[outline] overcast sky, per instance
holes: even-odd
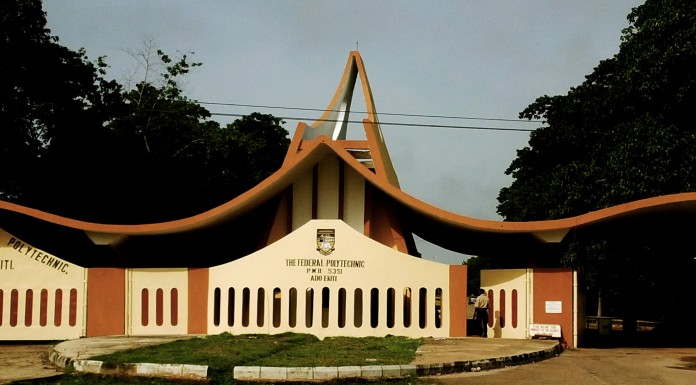
[[[169,54],[193,52],[192,60],[204,63],[185,78],[183,86],[189,98],[204,102],[315,109],[326,109],[336,89],[351,50],[359,49],[364,62],[378,113],[455,116],[461,119],[443,119],[382,115],[381,122],[419,124],[424,126],[381,125],[402,189],[427,203],[459,214],[482,219],[501,219],[496,212],[498,191],[513,181],[503,173],[516,156],[516,150],[528,145],[529,132],[479,129],[488,127],[533,129],[540,124],[510,121],[539,96],[567,94],[569,88],[580,84],[599,62],[617,53],[622,29],[629,25],[625,16],[642,0],[589,0],[327,1],[43,0],[51,33],[60,38],[59,43],[72,49],[85,48],[90,59],[105,55],[111,67],[108,75],[124,83],[135,64],[127,52],[142,49],[149,40]],[[310,124],[322,114],[316,111],[205,105],[212,113],[245,114],[255,111],[301,120]],[[447,263],[461,263],[463,257],[421,242],[423,257]],[[362,120],[365,108],[357,86],[350,120]],[[359,126],[352,125],[348,137],[364,137]],[[287,118],[285,126],[292,135],[298,121]],[[460,126],[462,128],[436,128],[427,125]],[[223,125],[231,118],[214,116]]]

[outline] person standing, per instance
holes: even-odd
[[[480,288],[479,292],[479,296],[477,297],[474,305],[475,309],[474,317],[478,320],[481,328],[481,337],[487,337],[488,321],[488,310],[489,300],[484,289]]]

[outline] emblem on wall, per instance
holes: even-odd
[[[335,229],[317,229],[317,250],[323,255],[328,255],[332,253],[335,249]]]

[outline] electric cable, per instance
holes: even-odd
[[[390,122],[378,121],[378,124],[382,126],[394,126],[417,127],[439,128],[456,129],[484,130],[497,131],[528,132],[532,132],[536,129],[521,128],[499,127],[464,126],[462,125],[444,125],[434,124],[414,123]],[[281,120],[300,121],[327,122],[335,123],[340,121],[333,119],[320,119],[312,120],[312,118],[281,116],[273,116]],[[229,113],[211,112],[211,115],[215,116],[238,117],[246,116],[249,114],[235,114]],[[363,121],[349,120],[345,123],[361,123]]]
[[[537,120],[510,119],[504,118],[492,118],[474,117],[447,115],[410,114],[402,113],[378,112],[377,115],[386,116],[399,116],[425,118],[469,120],[494,121],[498,121],[524,123],[543,123],[543,121]],[[260,105],[233,103],[194,101],[197,103],[204,105],[231,106],[236,107],[255,108],[276,109],[302,111],[315,111],[322,112],[326,111],[333,112],[341,112],[337,110],[330,110],[315,108],[291,107],[264,105]],[[368,111],[351,111],[349,112],[360,114],[368,114]]]

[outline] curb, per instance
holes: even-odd
[[[208,366],[204,365],[174,364],[132,363],[115,363],[93,360],[76,360],[62,356],[54,350],[49,355],[49,360],[61,368],[72,367],[75,371],[83,373],[114,375],[141,376],[159,377],[166,378],[180,378],[205,380],[208,376]]]
[[[424,365],[417,365],[417,376],[426,376],[450,374],[465,372],[475,372],[498,369],[541,361],[561,354],[564,350],[561,343],[552,347],[536,352],[496,358],[470,361],[459,361],[447,363]]]
[[[233,370],[233,379],[243,381],[256,381],[261,380],[290,382],[291,381],[325,381],[350,378],[362,378],[369,379],[431,376],[467,372],[476,372],[526,364],[541,361],[561,354],[564,350],[561,343],[552,347],[536,352],[489,359],[434,364],[398,365],[345,366],[333,367],[273,367],[251,366],[235,366]],[[49,360],[61,368],[70,367],[79,372],[97,374],[158,377],[163,378],[182,378],[203,380],[208,379],[208,366],[204,365],[137,363],[115,363],[92,360],[77,360],[65,357],[54,350],[49,354]]]
[[[249,366],[234,366],[233,379],[237,380],[258,381],[256,380],[295,381],[305,381],[309,380],[320,381],[327,381],[336,379],[359,378],[371,379],[409,377],[414,377],[417,373],[417,365],[373,365],[369,366],[351,366],[329,367],[271,367]]]

